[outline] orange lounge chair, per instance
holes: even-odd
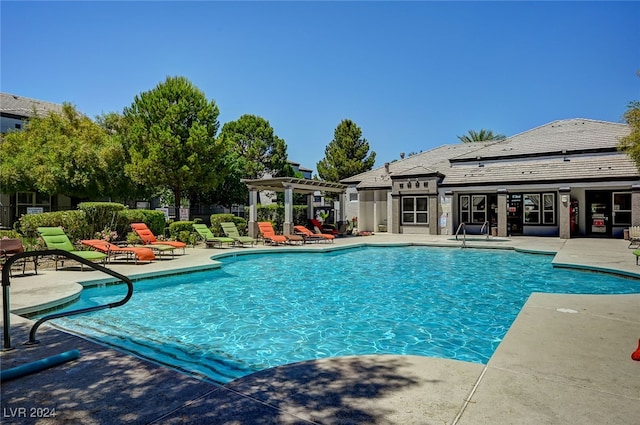
[[[319,233],[315,233],[305,227],[301,225],[294,226],[294,231],[304,237],[306,241],[316,241],[323,240],[327,242],[333,242],[336,236],[329,234]]]
[[[273,243],[304,244],[304,239],[302,236],[294,234],[276,235],[274,228],[270,222],[258,222],[258,226],[261,234],[265,240],[269,240]]]
[[[170,246],[174,248],[182,248],[183,254],[185,251],[186,245],[184,242],[176,241],[158,241],[153,233],[147,226],[145,223],[131,223],[132,228],[138,235],[141,239],[144,245],[159,245]]]
[[[283,244],[287,243],[287,238],[282,235],[276,235],[272,225],[270,222],[258,222],[258,226],[260,234],[265,244],[268,242],[272,244]]]
[[[91,240],[82,240],[81,243],[94,249],[97,251],[107,254],[108,261],[109,261],[118,255],[125,255],[127,261],[134,258],[136,263],[139,261],[151,261],[157,259],[152,249],[141,247],[120,247],[103,240],[97,239]]]

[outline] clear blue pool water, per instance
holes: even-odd
[[[399,354],[431,356],[486,363],[532,292],[603,294],[640,292],[640,281],[605,274],[552,268],[550,256],[524,254],[511,251],[416,247],[369,247],[322,253],[288,253],[247,255],[223,259],[222,269],[137,281],[132,301],[122,307],[52,321],[56,325],[136,354],[223,383],[265,368],[305,360],[337,356],[373,354]],[[124,285],[84,289],[80,301],[67,309],[106,303],[121,298],[126,291]]]

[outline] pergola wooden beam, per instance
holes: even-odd
[[[249,190],[249,235],[253,237],[257,236],[257,206],[258,192],[263,191],[285,192],[285,220],[283,226],[283,233],[288,234],[293,233],[293,193],[298,193],[310,195],[316,191],[339,193],[343,196],[348,186],[343,184],[323,181],[288,177],[275,177],[277,178],[254,179],[243,179],[242,182],[246,184]],[[340,221],[344,212],[344,208],[340,209]],[[345,204],[342,199],[341,205]],[[313,205],[310,201],[308,204]]]

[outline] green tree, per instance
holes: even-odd
[[[243,178],[252,179],[262,178],[267,173],[275,177],[283,175],[287,162],[287,146],[284,140],[275,135],[274,130],[266,119],[258,116],[245,114],[237,120],[225,123],[221,131],[221,138],[235,154],[235,159],[242,171]]]
[[[109,135],[113,142],[122,147],[118,157],[111,160],[111,163],[118,161],[115,165],[111,166],[109,170],[109,186],[122,195],[117,199],[126,200],[130,200],[143,199],[153,197],[156,191],[153,187],[149,187],[135,182],[125,173],[125,164],[130,163],[130,157],[127,146],[125,146],[126,139],[124,138],[125,130],[125,121],[123,116],[115,112],[110,112],[96,117],[97,124],[103,128]]]
[[[22,131],[12,132],[3,136],[0,146],[0,184],[5,192],[12,193],[19,191],[35,191],[52,195],[59,194],[88,199],[104,197],[121,198],[125,186],[124,175],[117,172],[124,160],[124,151],[122,145],[98,124],[80,113],[71,104],[65,103],[61,114],[52,112],[44,116],[36,116],[31,118]]]
[[[640,101],[633,101],[628,104],[628,108],[623,116],[624,122],[628,124],[630,128],[630,134],[622,138],[619,143],[618,148],[623,151],[635,162],[637,167],[640,169]]]
[[[221,182],[227,171],[223,166],[224,145],[215,138],[219,127],[219,110],[214,101],[208,101],[204,94],[187,79],[183,77],[167,77],[165,81],[159,84],[153,89],[137,95],[131,105],[124,109],[124,144],[128,149],[130,160],[125,166],[125,171],[130,178],[139,184],[153,187],[157,189],[168,188],[173,192],[175,208],[180,207],[183,192],[213,189]]]
[[[487,141],[493,141],[502,140],[507,137],[499,133],[494,135],[492,130],[481,129],[481,131],[469,130],[467,135],[457,136],[460,141],[464,143],[469,143]]]
[[[323,180],[333,182],[338,182],[343,179],[363,172],[371,170],[375,162],[376,152],[369,153],[369,143],[362,136],[362,130],[352,121],[344,118],[334,131],[334,139],[325,147],[325,157],[316,164],[317,170],[319,175]]]
[[[225,179],[213,190],[197,190],[189,191],[189,196],[191,205],[220,205],[229,208],[234,204],[246,204],[248,197],[248,190],[245,184],[240,180],[244,178],[242,166],[238,163],[236,155],[228,153],[225,157],[225,168],[228,170]]]

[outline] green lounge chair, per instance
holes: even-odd
[[[107,254],[95,251],[79,251],[75,249],[68,237],[60,227],[38,227],[37,230],[40,235],[49,249],[57,249],[66,251],[88,260],[93,261],[106,261]],[[64,268],[64,260],[69,258],[54,256],[56,270],[58,270],[58,262],[59,260]],[[85,265],[81,262],[81,271]]]
[[[228,237],[216,237],[206,225],[207,224],[193,224],[193,228],[204,241],[208,247],[217,247],[221,248],[224,243],[231,245],[235,244],[235,239]]]
[[[242,246],[249,243],[252,247],[256,242],[254,238],[247,236],[241,236],[237,228],[233,222],[222,222],[220,224],[225,235],[230,238],[234,239],[234,241]]]

